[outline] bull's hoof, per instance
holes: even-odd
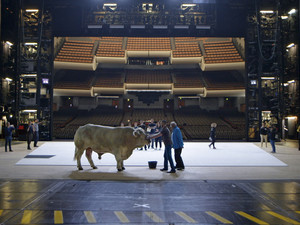
[[[118,169],[119,172],[123,171],[123,169]]]
[[[95,166],[91,167],[94,169],[99,169]]]
[[[82,167],[78,167],[78,170],[83,170],[83,168]]]
[[[125,167],[122,167],[122,170],[125,170]]]

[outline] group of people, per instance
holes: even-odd
[[[265,145],[267,149],[268,138],[269,136],[269,140],[272,147],[272,153],[276,153],[276,149],[275,145],[277,130],[275,126],[273,125],[272,125],[269,127],[268,128],[264,121],[262,124],[262,127],[260,129],[261,147],[263,147],[263,143],[265,142]]]
[[[31,149],[30,145],[33,140],[34,142],[34,147],[38,147],[37,144],[39,140],[39,120],[37,119],[36,118],[35,122],[30,122],[28,123],[28,127],[26,131],[27,149],[30,150],[32,150]],[[13,132],[15,129],[14,125],[11,125],[10,122],[7,122],[4,128],[5,142],[5,153],[9,149],[10,152],[13,152],[11,145],[13,137]]]
[[[147,126],[143,120],[134,123],[133,127],[135,128],[139,127],[145,130],[145,131],[149,136],[151,140],[150,144],[148,146],[144,146],[145,151],[150,148],[154,149],[154,143],[155,145],[155,149],[158,149],[158,143],[161,150],[162,144],[162,140],[165,146],[164,157],[164,166],[160,171],[168,171],[168,173],[174,173],[178,170],[184,170],[185,168],[181,155],[183,147],[183,139],[181,131],[177,125],[174,121],[170,123],[171,132],[168,125],[166,120],[159,121],[155,123],[153,118],[151,119]],[[173,147],[175,154],[175,166],[174,164],[171,152]],[[123,122],[120,126],[125,126]],[[171,169],[169,171],[169,164]],[[142,148],[138,150],[142,150]]]

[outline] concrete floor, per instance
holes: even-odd
[[[224,180],[289,180],[300,179],[300,152],[298,149],[298,141],[290,140],[285,142],[277,143],[277,153],[273,155],[288,165],[287,167],[190,167],[186,167],[185,171],[179,171],[175,174],[162,173],[159,169],[152,170],[147,167],[127,167],[125,171],[121,172],[117,172],[115,166],[101,166],[94,170],[87,166],[85,166],[83,171],[78,171],[76,167],[72,166],[15,166],[16,162],[26,156],[30,151],[26,150],[26,143],[13,141],[13,152],[4,152],[3,141],[1,142],[0,155],[0,178],[5,179],[64,179],[87,180],[127,180],[142,181],[165,180]],[[263,148],[267,152],[271,151],[270,144],[267,149]],[[254,143],[259,147],[261,143]],[[39,145],[43,144],[40,141]]]
[[[227,224],[246,225],[261,224],[279,225],[300,224],[300,153],[295,140],[277,144],[277,150],[276,157],[287,164],[287,167],[186,167],[185,171],[179,171],[175,174],[162,173],[159,169],[151,170],[147,167],[127,167],[126,171],[117,172],[115,166],[101,166],[96,170],[92,170],[85,166],[84,171],[77,171],[76,166],[17,166],[14,164],[29,153],[24,142],[14,142],[13,148],[14,152],[4,152],[3,143],[1,143],[0,159],[0,224],[96,224],[115,225],[126,224],[149,225],[153,224],[172,225],[184,225],[188,224],[211,225]],[[265,150],[271,152],[270,148]]]

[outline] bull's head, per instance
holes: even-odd
[[[141,146],[148,145],[150,143],[150,139],[148,135],[146,135],[145,131],[141,128],[135,128],[133,132],[133,136],[135,137],[137,141],[136,143],[138,147],[143,147]]]

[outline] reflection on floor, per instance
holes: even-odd
[[[238,224],[242,225],[253,224],[275,224],[279,225],[292,224],[300,224],[300,182],[287,182],[229,181],[189,181],[179,182],[175,181],[149,182],[86,181],[59,180],[0,180],[0,223],[5,224],[122,224],[190,224]]]

